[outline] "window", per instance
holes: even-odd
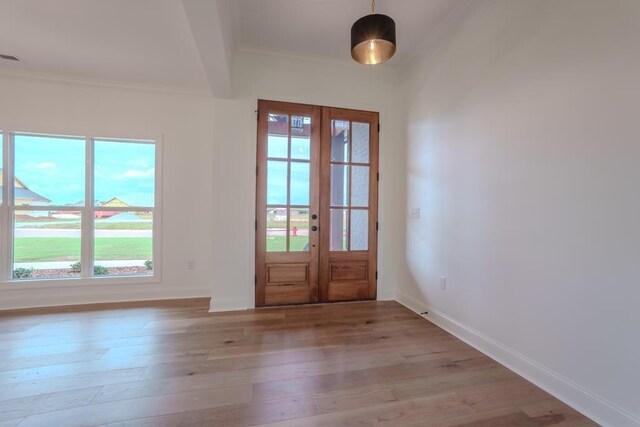
[[[156,203],[158,146],[154,141],[133,141],[6,132],[0,132],[2,174],[0,178],[2,198],[0,236],[2,265],[0,269],[0,280],[93,279],[108,277],[156,276],[158,265],[154,265],[158,238]]]

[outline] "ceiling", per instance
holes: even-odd
[[[0,59],[0,69],[76,78],[178,88],[197,91],[208,90],[218,96],[230,96],[230,65],[233,53],[240,48],[299,54],[349,61],[349,29],[353,22],[370,11],[370,0],[65,0],[0,0],[0,53],[20,57],[20,63]],[[383,67],[398,67],[411,56],[411,52],[461,0],[377,0],[377,11],[392,16],[397,22],[398,50],[396,56]]]
[[[0,0],[0,53],[14,55],[20,58],[20,63],[0,60],[0,67],[17,69],[23,71],[109,81],[179,87],[191,89],[206,88],[207,80],[181,2],[170,0]]]
[[[369,13],[371,9],[371,0],[235,0],[233,12],[234,36],[238,45],[271,50],[307,54],[350,61],[350,27],[357,19]],[[396,54],[386,66],[396,67],[407,59],[412,51],[445,17],[461,0],[376,0],[376,12],[391,16],[396,21],[398,49]]]

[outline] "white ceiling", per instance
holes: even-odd
[[[21,62],[0,60],[0,69],[86,79],[172,87],[190,90],[211,90],[215,95],[229,96],[229,72],[232,53],[240,47],[302,54],[349,61],[349,30],[353,22],[370,11],[370,0],[67,0],[0,0],[0,53],[18,56]],[[420,42],[462,0],[377,0],[377,11],[392,16],[397,22],[398,51],[396,57],[383,66],[396,67],[408,58]]]
[[[207,81],[181,1],[170,0],[0,0],[0,53],[18,56],[22,62],[0,61],[0,66],[32,72],[111,81],[179,87],[191,89],[206,88]]]
[[[316,55],[336,59],[351,60],[350,51],[350,27],[357,19],[369,13],[371,9],[371,0],[234,0],[234,35],[237,45],[272,50]],[[376,0],[376,12],[391,16],[396,21],[398,50],[387,66],[397,66],[407,60],[413,50],[445,17],[461,0]]]

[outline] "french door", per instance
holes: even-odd
[[[376,298],[378,139],[378,113],[260,100],[258,106],[256,221],[256,306],[262,306],[371,299]]]

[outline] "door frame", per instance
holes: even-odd
[[[320,167],[321,174],[320,181],[321,194],[328,196],[320,198],[321,226],[320,225],[321,245],[319,270],[320,278],[319,290],[320,294],[319,299],[323,302],[337,302],[343,300],[330,289],[333,285],[351,287],[350,292],[357,294],[357,298],[350,298],[349,301],[360,300],[375,300],[377,296],[378,208],[379,156],[379,113],[375,112],[329,107],[323,107],[322,112],[321,158]],[[331,138],[331,126],[332,120],[338,120],[369,123],[370,127],[369,138],[369,170],[376,173],[369,173],[369,193],[367,209],[369,213],[368,242],[368,251],[354,251],[342,252],[329,250],[330,242],[331,201],[329,196],[331,183],[330,169],[331,159],[331,149],[327,143]],[[332,280],[332,269],[366,262],[366,278],[359,283],[342,283],[338,280]],[[349,194],[351,199],[351,186],[349,181]],[[357,291],[353,286],[358,286]]]
[[[311,105],[265,100],[259,99],[258,106],[257,152],[256,170],[255,255],[255,307],[267,306],[266,295],[267,262],[277,263],[308,262],[308,289],[300,289],[301,284],[293,285],[298,287],[295,291],[297,295],[290,292],[283,286],[277,291],[282,291],[282,298],[294,298],[286,304],[305,303],[313,303],[318,301],[318,293],[319,233],[309,233],[309,251],[305,252],[267,253],[266,248],[266,223],[265,212],[259,211],[267,205],[267,156],[268,120],[260,120],[262,114],[273,112],[282,113],[290,115],[303,115],[311,117],[310,141],[318,141],[315,145],[311,142],[310,155],[310,175],[309,216],[315,206],[316,215],[320,210],[319,201],[320,195],[319,191],[321,130],[320,126],[321,118],[321,107]],[[308,293],[308,301],[302,302],[296,302],[300,297],[300,291]],[[289,168],[287,179],[291,176]],[[309,228],[313,224],[309,221]],[[287,229],[289,227],[288,216]]]
[[[255,252],[255,307],[278,305],[341,301],[341,299],[331,298],[329,288],[332,261],[338,261],[343,263],[368,261],[366,274],[367,286],[361,281],[357,297],[345,300],[371,300],[377,298],[378,212],[379,153],[379,113],[368,111],[258,99],[258,113],[256,165]],[[310,200],[309,215],[316,213],[320,216],[317,222],[309,220],[309,229],[314,224],[319,225],[319,232],[315,233],[309,232],[309,251],[306,255],[311,258],[309,273],[309,300],[304,302],[287,302],[267,305],[266,297],[267,257],[276,263],[280,259],[295,263],[295,258],[304,258],[305,252],[266,253],[266,212],[261,212],[266,205],[267,153],[268,120],[261,120],[262,114],[276,112],[292,115],[303,115],[312,117],[310,167]],[[331,139],[331,120],[339,120],[370,123],[369,144],[369,205],[368,251],[334,252],[329,250],[330,228],[330,169],[331,147],[327,142]],[[315,204],[316,212],[312,211]],[[317,141],[314,148],[313,141]]]

